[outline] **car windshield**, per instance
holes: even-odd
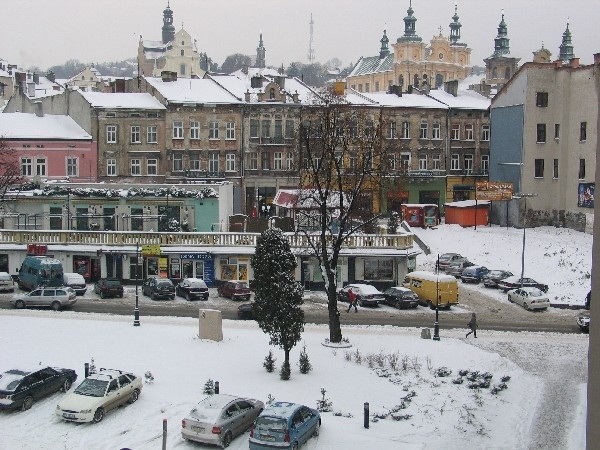
[[[96,397],[104,397],[108,383],[108,381],[95,379],[91,378],[87,378],[79,385],[75,391],[75,393],[82,395]]]
[[[19,372],[14,371],[6,372],[0,376],[0,390],[5,391],[14,391],[18,386],[25,374],[19,371]]]
[[[265,416],[259,416],[256,420],[255,425],[260,428],[270,430],[268,431],[283,432],[287,432],[287,423],[285,419],[280,418]]]
[[[160,287],[163,288],[171,286],[171,283],[169,282],[163,281],[156,284]]]

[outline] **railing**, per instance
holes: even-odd
[[[194,246],[255,247],[259,233],[215,233],[179,232],[175,233],[165,232],[116,232],[111,231],[97,232],[90,231],[42,230],[31,231],[25,230],[0,230],[0,243],[17,244],[74,244],[97,245],[129,245]],[[350,236],[346,242],[345,247],[350,248],[391,248],[404,250],[413,247],[413,234],[387,235],[365,235],[361,234]],[[318,235],[310,236],[292,233],[284,233],[293,248],[310,248],[310,241],[316,245],[319,239]]]

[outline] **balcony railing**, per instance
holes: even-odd
[[[74,244],[97,245],[135,245],[188,246],[255,247],[259,233],[201,233],[193,232],[189,233],[181,232],[118,232],[106,231],[102,232],[55,230],[0,230],[0,243],[7,244]],[[413,244],[413,234],[387,235],[361,235],[349,236],[344,248],[380,248],[405,250],[411,248]],[[293,248],[310,248],[310,240],[314,244],[318,243],[319,236],[310,236],[292,233],[285,234]]]

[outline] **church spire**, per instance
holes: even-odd
[[[451,45],[455,45],[459,44],[460,38],[461,23],[459,21],[459,17],[457,13],[457,3],[455,3],[455,12],[453,16],[452,15],[453,22],[451,22],[449,26],[450,28],[450,41]]]
[[[389,40],[386,34],[386,30],[384,30],[383,36],[380,41],[381,42],[381,46],[379,58],[382,59],[386,57],[390,54],[389,48],[388,46]]]
[[[175,28],[173,24],[173,14],[169,2],[163,13],[162,41],[164,45],[169,42],[173,41],[175,37]]]
[[[266,64],[265,60],[266,54],[266,50],[263,44],[262,31],[260,34],[259,40],[259,44],[257,48],[256,65],[257,68],[265,68]]]
[[[417,18],[413,15],[414,11],[412,8],[412,0],[409,1],[409,7],[407,11],[408,15],[403,19],[405,23],[405,30],[404,35],[396,41],[400,42],[404,41],[419,42],[423,39],[416,34],[416,24]]]
[[[504,10],[502,10],[502,17],[501,21],[498,26],[498,33],[495,39],[495,47],[493,56],[502,56],[510,54],[510,50],[509,43],[510,39],[508,38],[507,29],[507,25],[504,19]]]
[[[574,48],[572,44],[572,37],[571,33],[569,29],[569,21],[567,18],[567,25],[565,30],[562,36],[562,42],[559,48],[560,50],[559,59],[566,63],[571,59],[575,57],[574,54]]]

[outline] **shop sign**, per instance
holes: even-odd
[[[409,172],[409,176],[414,177],[433,177],[433,171],[429,170],[412,170],[410,171]]]
[[[511,200],[513,195],[513,182],[494,182],[486,181],[484,182],[476,182],[476,200],[488,200],[492,201]]]
[[[160,245],[152,244],[150,245],[142,245],[141,250],[142,256],[157,256],[161,254],[161,250]]]
[[[186,254],[181,254],[179,255],[181,259],[204,260],[208,260],[212,259],[212,255],[208,253],[184,253]]]

